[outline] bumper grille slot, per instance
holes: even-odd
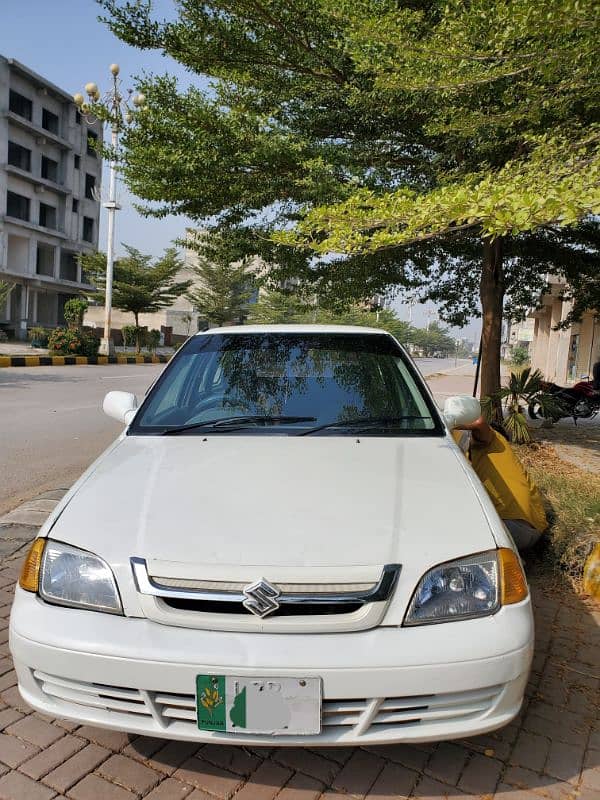
[[[356,699],[324,699],[322,705],[322,722],[323,734],[336,737],[353,733],[368,740],[370,732],[379,733],[403,727],[424,729],[441,721],[458,722],[479,717],[490,711],[502,693],[504,685],[497,685],[481,689],[442,694],[400,697]],[[33,675],[44,694],[53,699],[68,716],[78,717],[77,708],[82,706],[111,713],[111,718],[120,720],[126,730],[128,716],[132,720],[146,719],[148,736],[158,727],[167,731],[172,724],[180,731],[186,731],[192,739],[200,734],[197,728],[196,698],[194,694],[167,692],[82,682],[54,676],[35,670]]]
[[[151,716],[151,712],[148,708],[139,690],[100,684],[85,683],[77,681],[58,678],[36,670],[34,676],[41,686],[42,691],[53,698],[78,705],[138,715]]]

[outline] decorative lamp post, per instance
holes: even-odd
[[[86,120],[91,123],[98,120],[111,126],[111,156],[109,168],[109,200],[103,204],[108,213],[107,260],[106,274],[104,333],[99,350],[100,355],[114,355],[114,346],[111,335],[112,291],[113,284],[115,225],[115,214],[120,208],[116,196],[117,179],[116,172],[116,162],[119,134],[125,126],[132,122],[136,113],[145,107],[146,99],[142,93],[135,94],[130,90],[123,94],[119,77],[120,68],[118,64],[111,64],[110,69],[112,76],[112,87],[102,96],[97,85],[92,82],[85,84],[85,91],[90,101],[86,101],[83,94],[78,93],[73,96],[74,102]]]

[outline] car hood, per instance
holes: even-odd
[[[62,508],[49,536],[97,553],[115,567],[125,567],[133,555],[154,563],[153,575],[197,575],[197,565],[202,565],[203,576],[220,580],[245,579],[247,573],[256,576],[260,570],[291,578],[307,570],[344,572],[369,579],[373,568],[392,563],[409,564],[415,569],[497,546],[490,526],[498,524],[467,462],[448,437],[399,438],[318,436],[306,437],[224,435],[167,437],[127,436],[100,458]]]

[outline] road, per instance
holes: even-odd
[[[458,369],[472,363],[470,359],[438,358],[421,358],[415,360],[421,372],[425,377],[440,372],[454,369],[455,367]]]
[[[118,365],[112,366],[45,367],[0,369],[0,418],[2,426],[0,436],[0,515],[21,502],[49,489],[69,486],[121,431],[121,425],[102,414],[101,405],[104,394],[113,389],[131,391],[141,396],[164,367],[161,365]],[[416,362],[425,376],[454,367],[454,359],[420,359]],[[470,362],[458,360],[459,366]]]
[[[132,391],[141,397],[165,365],[133,365],[12,368],[0,368],[0,515],[20,503],[48,489],[69,486],[100,453],[118,436],[123,427],[102,413],[101,405],[104,394],[113,389]]]

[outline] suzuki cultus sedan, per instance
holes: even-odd
[[[392,337],[378,330],[330,326],[247,326],[211,330],[188,339],[138,406],[134,394],[110,392],[103,410],[125,423],[125,431],[73,486],[39,533],[24,564],[10,619],[10,644],[24,700],[50,716],[152,736],[233,744],[329,745],[427,741],[469,736],[504,726],[519,712],[532,658],[533,628],[529,592],[514,545],[483,489],[449,432],[454,424],[477,418],[480,407],[472,398],[451,398],[442,416],[410,359]]]

